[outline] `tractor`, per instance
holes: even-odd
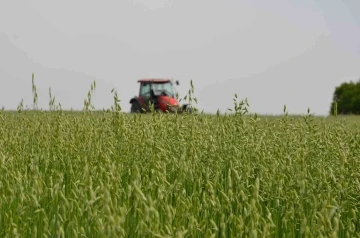
[[[134,97],[130,100],[131,108],[131,113],[144,113],[151,112],[152,105],[154,110],[163,113],[169,112],[170,113],[181,113],[186,111],[190,112],[188,105],[180,105],[176,97],[176,92],[173,86],[173,81],[169,79],[160,79],[157,78],[153,79],[141,79],[137,81],[140,85],[139,95]],[[175,81],[176,85],[179,85],[179,81]]]

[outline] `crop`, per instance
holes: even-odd
[[[167,114],[131,115],[121,113],[116,93],[112,110],[97,112],[91,111],[91,93],[89,93],[83,112],[67,112],[54,108],[54,99],[50,100],[51,111],[24,110],[20,107],[18,112],[0,112],[0,237],[360,237],[360,129],[358,117],[315,117],[308,113],[300,117],[289,116],[284,108],[284,116],[264,117],[246,114],[247,102],[234,100],[234,113],[226,115],[206,115],[198,113],[193,115],[171,115]]]

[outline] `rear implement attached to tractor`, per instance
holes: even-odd
[[[168,112],[173,113],[191,112],[190,108],[188,104],[180,105],[178,100],[176,96],[176,92],[173,81],[169,79],[160,79],[157,78],[153,79],[141,79],[137,81],[140,83],[139,95],[134,97],[130,100],[131,108],[131,113],[144,113],[151,112],[152,108],[156,111],[164,113]],[[175,81],[176,85],[180,85],[178,81]]]

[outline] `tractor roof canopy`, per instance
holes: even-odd
[[[141,83],[147,82],[158,83],[162,83],[171,82],[171,80],[169,79],[153,78],[149,78],[151,79],[139,79],[138,82]]]

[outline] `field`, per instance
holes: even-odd
[[[293,117],[286,115],[275,117],[264,117],[248,116],[237,113],[229,115],[171,115],[165,114],[129,115],[111,111],[94,113],[89,112],[73,113],[62,111],[36,111],[0,112],[0,237],[360,237],[360,121],[358,117],[340,117],[316,118],[307,113],[302,117]]]

